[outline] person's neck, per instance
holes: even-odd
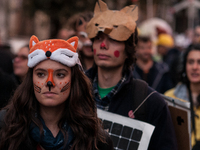
[[[85,69],[86,70],[90,69],[93,65],[94,64],[94,60],[92,56],[91,58],[83,58],[83,60],[85,67],[84,65]]]
[[[62,113],[64,109],[65,108],[55,107],[57,108],[53,107],[48,107],[40,106],[40,114],[43,119],[45,123],[45,124],[52,133],[55,138],[58,133],[59,131],[58,125],[58,122],[61,117]]]
[[[104,88],[109,88],[114,86],[117,85],[117,84],[120,80],[122,77],[122,72],[123,66],[122,66],[118,68],[109,69],[111,68],[107,69],[106,69],[98,67],[98,81],[99,87]]]
[[[197,100],[197,97],[200,93],[200,83],[190,83],[190,87],[192,95],[192,98],[195,106],[197,106],[199,104]]]
[[[148,73],[151,68],[153,65],[153,61],[154,60],[150,59],[146,61],[140,60],[142,59],[137,59],[136,63],[138,67],[142,70],[143,70],[144,73]]]

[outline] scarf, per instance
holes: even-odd
[[[189,101],[189,96],[187,86],[184,84],[181,83],[177,84],[175,88],[174,95],[179,98],[184,100]]]
[[[54,137],[50,130],[49,130],[45,124],[44,120],[40,117],[38,118],[41,120],[43,127],[43,133],[42,137],[40,134],[40,130],[39,127],[32,122],[30,128],[30,132],[31,136],[35,142],[36,141],[39,144],[46,150],[66,150],[70,149],[70,148],[73,143],[73,139],[74,137],[72,129],[68,125],[66,122],[63,126],[63,128],[66,132],[67,130],[67,135],[66,140],[67,138],[67,142],[64,146],[65,140],[64,142],[64,137],[61,131],[60,130],[56,137]]]

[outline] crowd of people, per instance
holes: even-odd
[[[58,34],[57,39],[49,39],[41,41],[35,36],[31,36],[29,44],[20,48],[16,55],[12,54],[9,46],[0,47],[0,82],[0,149],[11,150],[31,149],[44,150],[79,149],[92,150],[96,149],[103,150],[110,150],[114,149],[112,139],[102,126],[101,121],[97,116],[97,108],[113,113],[148,123],[155,126],[152,136],[149,143],[148,150],[178,150],[177,139],[169,108],[161,94],[174,98],[189,102],[190,103],[191,123],[191,144],[192,150],[196,150],[200,149],[200,74],[200,25],[194,29],[194,37],[188,47],[183,49],[176,46],[173,36],[167,33],[163,30],[157,34],[157,42],[153,41],[150,35],[142,35],[136,22],[138,19],[138,7],[134,5],[127,6],[120,10],[110,10],[105,2],[99,0],[96,4],[94,12],[85,12],[76,14],[69,19],[68,24],[68,29],[62,29]],[[159,59],[155,58],[159,55]]]

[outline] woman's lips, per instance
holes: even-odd
[[[48,97],[53,97],[51,96],[57,95],[57,93],[51,92],[44,92],[43,94]]]
[[[197,73],[191,73],[191,76],[194,77],[199,77],[199,74]]]

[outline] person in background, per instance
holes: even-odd
[[[199,150],[200,148],[200,125],[199,127],[200,121],[200,117],[199,119],[200,113],[200,44],[193,44],[184,52],[181,63],[182,68],[180,71],[180,81],[176,86],[176,87],[165,92],[165,95],[174,98],[182,99],[190,102],[191,106],[192,130],[192,142],[193,150]]]
[[[199,25],[195,27],[194,32],[192,43],[192,44],[196,44],[200,43],[200,26]]]
[[[59,39],[52,39],[41,41],[40,42],[36,36],[32,36],[30,40],[30,51],[28,57],[28,63],[29,69],[27,75],[17,89],[11,101],[0,113],[0,149],[13,150],[64,150],[72,149],[77,150],[113,150],[112,142],[108,134],[103,129],[97,116],[97,112],[90,88],[90,82],[81,69],[76,51],[78,43],[78,37],[73,37],[67,40],[67,41]]]
[[[0,109],[4,107],[8,102],[12,96],[14,92],[15,88],[16,90],[17,85],[15,81],[12,76],[13,72],[13,65],[12,63],[13,55],[11,51],[11,47],[8,45],[2,45],[1,43],[0,48]]]
[[[12,76],[4,71],[0,68],[0,109],[7,105],[7,104],[12,96],[14,92],[15,88],[16,90],[17,85],[15,81]]]
[[[76,14],[69,19],[69,27],[73,29],[75,31],[75,35],[77,35],[79,39],[78,53],[79,53],[81,63],[83,67],[84,71],[85,71],[92,67],[94,62],[93,58],[92,43],[88,36],[86,32],[86,26],[87,24],[93,16],[93,13],[91,12],[84,12],[82,13]]]
[[[175,47],[174,44],[174,40],[172,36],[168,34],[160,34],[158,35],[157,46],[157,52],[161,57],[162,62],[164,62],[168,65],[169,69],[170,78],[172,79],[173,85],[174,86],[176,85],[178,81],[177,77],[177,73],[178,67],[177,69],[178,60],[180,56],[180,50]]]
[[[168,149],[173,150],[177,150],[176,138],[169,110],[167,105],[159,93],[148,86],[146,82],[139,80],[133,79],[133,63],[135,63],[135,47],[137,43],[137,29],[136,22],[138,18],[138,7],[134,5],[127,6],[119,11],[113,11],[108,9],[107,4],[100,0],[96,4],[94,12],[94,16],[87,25],[86,30],[90,39],[92,39],[93,43],[94,58],[95,64],[92,68],[87,71],[86,74],[91,80],[93,87],[93,93],[97,108],[114,113],[146,122],[155,126],[154,132],[149,143],[148,150],[164,150]],[[136,110],[137,106],[141,106],[140,108]],[[123,22],[118,21],[123,19]]]
[[[1,70],[5,72],[5,73],[12,74],[13,72],[13,66],[12,62],[13,56],[14,58],[12,51],[11,53],[11,49],[10,45],[4,44],[0,44],[0,66]]]
[[[63,39],[66,40],[75,35],[75,33],[72,29],[62,28],[58,31],[57,37],[55,38],[59,39]]]
[[[138,42],[136,48],[136,57],[137,59],[136,64],[134,68],[133,74],[134,78],[139,79],[141,79],[147,82],[150,87],[163,94],[164,92],[173,87],[173,84],[171,79],[169,75],[169,70],[168,65],[162,62],[156,62],[152,59],[153,47],[150,37],[144,36],[139,36],[138,38]]]
[[[21,47],[15,56],[13,60],[13,66],[14,72],[13,76],[16,81],[16,82],[18,85],[21,84],[21,83],[25,77],[25,76],[28,71],[28,67],[27,65],[28,61],[29,47],[30,46],[26,45],[22,47]]]

